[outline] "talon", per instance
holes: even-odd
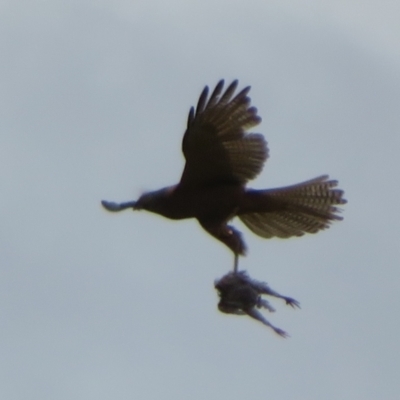
[[[292,298],[285,298],[286,304],[292,306],[290,307],[296,308],[296,307],[300,309],[301,309],[300,304],[298,301]]]
[[[286,332],[279,328],[274,328],[274,331],[279,335],[284,338],[287,338],[291,336]]]

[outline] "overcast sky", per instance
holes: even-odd
[[[42,0],[2,0],[0,7],[0,247],[0,398],[9,400],[206,399],[398,400],[400,360],[399,184],[400,112],[400,2],[385,0],[234,1]],[[288,240],[263,240],[236,221],[249,246],[249,254],[239,264],[255,278],[268,282],[273,288],[300,301],[303,309],[294,310],[272,299],[277,312],[266,317],[292,336],[284,340],[255,320],[218,313],[213,281],[230,270],[233,257],[227,248],[205,233],[195,220],[173,222],[145,212],[109,214],[100,207],[100,199],[122,201],[136,199],[141,193],[178,182],[184,163],[180,148],[187,115],[205,85],[214,86],[220,78],[239,79],[241,87],[252,85],[250,96],[264,122],[253,130],[265,134],[271,154],[260,177],[249,185],[257,189],[292,184],[326,173],[338,180],[349,202],[344,208],[344,220],[321,233]]]

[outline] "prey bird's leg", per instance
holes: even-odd
[[[262,293],[272,296],[276,297],[279,299],[285,300],[286,304],[291,307],[296,308],[296,307],[301,308],[300,305],[300,303],[296,300],[290,297],[284,296],[276,292],[269,287],[268,286],[268,290],[266,290]]]
[[[245,311],[248,315],[274,330],[280,336],[285,338],[289,336],[285,331],[279,328],[272,325],[269,321],[265,319],[261,313],[255,308],[250,308],[252,309],[245,310]]]
[[[134,208],[136,203],[135,201],[126,202],[122,203],[118,203],[106,201],[102,200],[104,201],[101,201],[102,206],[107,210],[113,212],[117,212],[130,208]]]
[[[300,303],[296,300],[290,297],[285,296],[281,295],[270,288],[268,286],[268,290],[267,290],[262,293],[269,295],[279,298],[283,299],[286,303],[288,305],[294,308],[301,308],[300,305]]]
[[[270,304],[267,300],[261,298],[261,296],[260,296],[257,301],[257,307],[260,308],[264,308],[271,312],[275,312],[276,311]]]
[[[278,298],[282,299],[287,303],[285,304],[289,305],[294,308],[296,307],[301,308],[300,303],[296,300],[290,297],[284,296],[273,290],[266,283],[262,282],[254,281],[253,279],[252,283],[254,287],[258,290],[260,294],[264,294],[272,296]]]

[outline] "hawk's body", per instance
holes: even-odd
[[[111,211],[119,211],[126,208],[143,209],[174,219],[196,218],[206,231],[224,243],[234,252],[235,256],[245,254],[246,247],[240,233],[227,222],[237,215],[247,227],[258,235],[266,238],[277,237],[286,238],[316,232],[329,226],[331,220],[341,220],[335,205],[345,203],[342,190],[336,189],[337,181],[328,180],[328,176],[322,176],[309,181],[279,189],[259,190],[246,189],[246,184],[260,173],[268,156],[267,144],[262,134],[245,132],[250,128],[258,124],[261,120],[255,107],[250,107],[249,86],[234,96],[238,82],[234,81],[222,95],[224,82],[220,81],[208,100],[208,87],[204,89],[199,99],[196,109],[191,108],[188,119],[187,129],[183,137],[182,148],[186,162],[180,182],[176,185],[142,195],[138,201],[119,204],[103,202],[104,207]]]

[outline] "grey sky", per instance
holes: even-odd
[[[399,247],[400,46],[400,3],[391,1],[159,1],[106,1],[1,1],[0,6],[0,179],[2,191],[0,198],[0,397],[9,400],[46,399],[248,399],[253,398],[327,400],[398,399],[400,362]],[[254,130],[265,134],[271,155],[260,177],[249,186],[264,188],[295,183],[326,173],[339,180],[349,202],[344,208],[344,221],[319,234],[291,240],[261,240],[238,222],[249,246],[249,255],[240,263],[254,278],[267,281],[273,288],[300,301],[303,309],[295,311],[272,299],[277,312],[267,316],[272,323],[288,331],[292,338],[285,340],[251,319],[218,314],[213,281],[231,269],[232,257],[227,249],[202,231],[196,221],[172,222],[144,212],[110,215],[101,209],[99,200],[131,200],[143,192],[178,182],[183,165],[180,147],[189,106],[194,105],[205,83],[212,87],[221,78],[239,80],[241,86],[252,85],[250,96],[264,122]]]

